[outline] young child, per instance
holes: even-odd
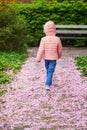
[[[40,62],[42,58],[44,59],[45,63],[46,73],[47,75],[45,84],[46,86],[46,90],[50,90],[52,84],[52,80],[53,74],[55,70],[56,65],[56,61],[60,58],[61,58],[62,52],[62,45],[61,41],[59,37],[55,36],[56,34],[56,27],[53,21],[49,21],[45,23],[44,28],[44,34],[45,32],[46,36],[42,37],[39,48],[37,54],[36,61],[39,62]]]

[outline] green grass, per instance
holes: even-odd
[[[7,90],[0,90],[0,96],[4,95],[6,91]]]
[[[78,57],[74,58],[76,59],[76,64],[79,70],[80,69],[82,73],[82,75],[87,77],[87,56],[81,56],[83,57]]]
[[[14,79],[13,75],[18,72],[21,68],[21,66],[27,57],[28,56],[26,52],[20,52],[22,53],[16,52],[12,52],[14,51],[10,52],[0,52],[0,84],[3,84],[8,83],[12,80]],[[4,95],[6,91],[6,89],[5,91],[3,87],[3,91],[1,88],[0,92],[0,96]],[[10,73],[11,70],[12,73]]]
[[[9,73],[11,69],[13,73],[15,73],[19,71],[23,62],[24,62],[27,56],[27,53],[23,53],[13,52],[0,52],[0,84],[3,84],[12,80],[13,78],[14,77],[10,74]]]

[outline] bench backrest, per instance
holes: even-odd
[[[61,34],[65,35],[68,34],[72,36],[60,36],[61,38],[66,39],[87,39],[87,25],[56,25],[56,30],[57,34]],[[75,35],[73,38],[73,33]],[[79,37],[79,35],[80,35],[80,36]]]

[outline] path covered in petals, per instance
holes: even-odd
[[[4,100],[0,108],[1,109],[0,116],[0,130],[87,130],[87,78],[82,76],[80,72],[76,67],[74,58],[75,56],[87,54],[87,51],[81,50],[75,50],[68,48],[64,48],[63,57],[59,60],[58,60],[56,68],[53,79],[53,86],[55,87],[52,87],[51,91],[47,91],[46,92],[44,83],[45,79],[45,72],[44,63],[43,59],[38,65],[35,61],[35,57],[29,57],[23,65],[21,71],[17,74],[15,79],[8,86],[7,84],[8,90],[3,99]],[[37,54],[32,52],[33,56]]]

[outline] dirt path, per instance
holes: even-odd
[[[46,91],[45,88],[44,84],[45,78],[45,70],[43,60],[42,60],[40,64],[36,64],[34,56],[35,57],[38,48],[34,48],[34,50],[35,51],[31,52],[31,55],[23,65],[21,71],[17,74],[15,79],[12,83],[7,86],[8,90],[4,98],[4,101],[0,108],[1,109],[0,118],[0,130],[87,130],[87,78],[81,76],[81,73],[76,69],[74,57],[80,55],[86,55],[87,53],[87,49],[81,50],[83,49],[64,48],[63,56],[62,57],[57,63],[56,70],[53,79],[53,84],[54,86],[50,92]]]

